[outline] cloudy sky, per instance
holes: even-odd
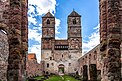
[[[28,45],[29,44],[28,52],[31,53],[36,53],[36,54],[38,61],[38,63],[41,59],[41,38],[42,34],[41,30],[42,24],[42,18],[40,17],[44,16],[49,10],[56,18],[56,26],[55,24],[56,30],[55,29],[56,35],[56,39],[66,39],[67,37],[67,18],[69,14],[73,11],[73,9],[77,12],[83,17],[81,17],[82,25],[82,40],[83,45],[82,46],[83,50],[83,54],[84,54],[94,47],[99,44],[99,3],[98,1],[100,0],[28,0],[28,16],[29,26],[28,24],[29,31],[29,35],[28,37],[29,41]]]

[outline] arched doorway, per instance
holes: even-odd
[[[63,75],[65,72],[65,68],[64,70],[65,66],[62,64],[61,63],[58,67],[58,69],[59,75]]]

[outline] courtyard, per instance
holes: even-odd
[[[55,75],[51,75],[53,76],[50,76],[46,79],[44,80],[44,78],[45,77],[41,76],[38,77],[32,78],[36,81],[40,80],[38,81],[81,81],[79,80],[78,80],[73,77],[66,75],[61,76]],[[26,80],[29,81],[31,80]]]

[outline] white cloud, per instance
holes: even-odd
[[[41,59],[41,44],[37,45],[33,45],[32,47],[29,47],[30,53],[35,53],[37,58],[37,62],[40,63]]]
[[[29,18],[28,16],[29,26],[31,22],[32,23],[35,25],[37,22],[36,23],[36,18],[33,18],[31,15]]]
[[[38,14],[35,15],[41,15],[47,13],[50,9],[50,12],[54,12],[55,13],[56,0],[28,0],[29,9],[28,13],[36,12],[34,11],[35,9],[34,5],[35,7],[36,5],[36,10]]]
[[[83,41],[83,54],[89,51],[100,43],[99,40],[100,39],[99,32],[99,25],[100,27],[99,23],[98,26],[94,28],[93,29],[97,30],[91,34],[88,38],[89,40],[88,41],[84,40]]]
[[[29,18],[28,16],[29,26],[29,32],[28,36],[29,34],[28,38],[34,41],[40,43],[37,45],[31,44],[31,47],[29,47],[29,52],[34,53],[36,53],[37,57],[40,57],[36,59],[39,61],[38,62],[41,60],[41,33],[40,33],[42,25],[41,23],[38,24],[39,21],[37,21],[36,16],[42,16],[42,15],[47,13],[49,10],[53,15],[57,12],[55,12],[56,5],[57,7],[56,0],[28,0],[28,12]],[[59,27],[60,23],[60,20],[56,18],[55,20],[56,22],[55,28],[56,26],[55,30],[56,29],[55,31],[57,35],[58,34],[60,33],[58,30],[60,26]],[[30,27],[32,22],[33,25],[35,25],[38,27]]]
[[[57,34],[61,33],[58,31],[60,24],[60,20],[56,18],[55,21],[56,22],[55,27],[55,33]]]
[[[35,30],[29,29],[28,35],[29,33],[28,39],[31,39],[40,43],[41,43],[41,38],[42,36],[39,32],[38,34],[38,30]]]

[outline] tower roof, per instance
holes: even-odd
[[[73,10],[69,16],[67,17],[81,17],[81,15],[80,15],[75,11]]]
[[[55,17],[49,12],[42,17]]]

